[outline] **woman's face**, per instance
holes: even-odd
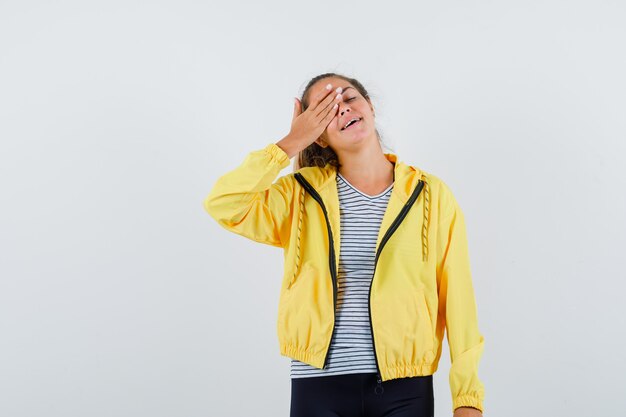
[[[361,146],[369,141],[378,141],[375,129],[373,106],[357,89],[348,82],[340,78],[331,77],[320,80],[312,86],[308,96],[312,97],[324,90],[327,84],[331,83],[333,92],[338,87],[342,87],[342,96],[334,117],[320,137],[315,141],[322,147],[330,146],[338,154],[344,150],[349,151]],[[360,121],[353,123],[347,128],[344,126],[354,118],[360,119]]]

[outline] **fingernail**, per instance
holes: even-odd
[[[341,93],[342,89],[343,88],[339,87],[335,90],[337,93]]]
[[[326,89],[329,90],[333,87],[332,86],[330,83],[326,85]]]

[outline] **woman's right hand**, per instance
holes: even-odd
[[[294,111],[291,125],[291,129],[288,135],[277,143],[284,150],[288,153],[290,158],[302,150],[307,147],[322,135],[326,128],[334,119],[337,113],[338,103],[341,99],[341,87],[333,91],[332,84],[330,89],[324,89],[311,99],[310,103],[306,110],[302,112],[302,103],[297,99],[294,104]]]

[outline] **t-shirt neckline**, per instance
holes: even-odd
[[[375,199],[381,197],[387,193],[393,186],[396,182],[394,181],[383,191],[375,195],[369,195],[363,192],[350,183],[345,177],[338,172],[337,171],[337,176],[341,178],[347,185],[355,191],[367,198],[371,199]]]

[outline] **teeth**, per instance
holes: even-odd
[[[343,128],[342,130],[347,128],[352,122],[356,120],[357,121],[361,120],[359,119],[361,118],[354,118],[352,119],[347,123],[346,124]]]

